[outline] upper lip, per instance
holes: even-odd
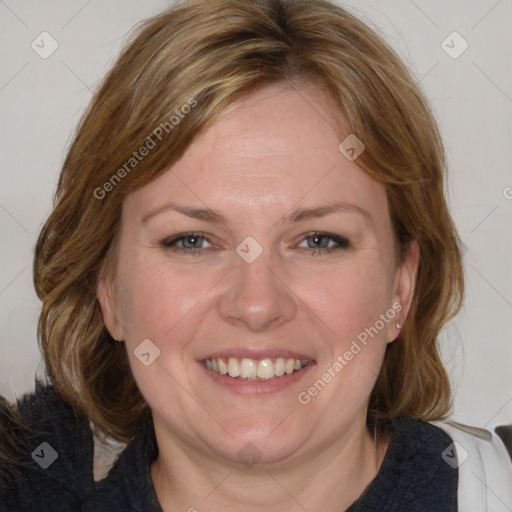
[[[274,348],[264,349],[255,349],[239,347],[230,349],[223,349],[210,353],[199,359],[199,360],[223,358],[227,358],[232,357],[241,359],[246,358],[256,360],[270,359],[282,357],[283,358],[291,358],[299,360],[315,361],[310,355],[290,350]]]

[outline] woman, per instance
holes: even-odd
[[[3,502],[7,510],[246,510],[453,511],[476,489],[475,470],[492,468],[500,502],[506,503],[510,473],[502,447],[492,439],[471,444],[476,437],[435,421],[444,420],[450,408],[449,382],[435,346],[439,330],[458,311],[464,289],[458,238],[443,195],[445,161],[439,133],[427,103],[395,53],[365,25],[340,8],[324,0],[292,1],[188,0],[145,22],[108,74],[81,121],[61,172],[54,209],[39,236],[34,263],[35,286],[42,303],[39,334],[50,382],[12,408],[3,405]],[[114,441],[119,455],[102,467],[101,451]],[[463,463],[488,450],[487,462],[478,467]]]

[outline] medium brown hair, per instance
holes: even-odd
[[[463,293],[463,274],[457,236],[444,196],[445,159],[442,141],[428,103],[399,57],[374,31],[344,9],[326,0],[186,0],[140,25],[131,43],[123,50],[82,117],[64,162],[54,200],[54,209],[41,231],[36,247],[34,266],[35,289],[43,304],[37,329],[49,377],[61,396],[92,421],[98,432],[128,442],[149,410],[133,379],[124,345],[116,343],[106,330],[96,295],[97,285],[104,263],[109,274],[115,266],[115,249],[124,198],[173,165],[196,137],[215,122],[236,100],[264,85],[285,81],[292,85],[298,80],[319,82],[333,96],[348,132],[356,135],[367,147],[356,163],[385,187],[399,256],[403,257],[411,240],[419,243],[420,257],[415,294],[407,320],[398,339],[388,346],[380,375],[371,396],[368,417],[370,423],[407,414],[426,420],[441,419],[450,408],[450,385],[436,347],[439,330],[459,309]],[[143,158],[135,158],[134,153],[144,146],[150,149]]]

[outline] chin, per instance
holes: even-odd
[[[225,423],[226,429],[229,433],[217,439],[209,437],[208,442],[213,450],[221,457],[237,464],[241,463],[249,467],[259,464],[283,462],[300,456],[300,450],[306,442],[308,437],[303,429],[299,429],[296,423],[291,427],[282,422],[283,418],[257,422],[247,423],[247,420],[234,424]]]

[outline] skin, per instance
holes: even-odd
[[[312,83],[276,84],[262,88],[233,105],[216,123],[195,140],[181,159],[170,169],[126,198],[123,208],[119,257],[114,277],[102,279],[97,293],[106,326],[114,337],[125,341],[135,379],[152,410],[159,454],[150,471],[163,510],[235,510],[342,510],[355,501],[376,475],[390,439],[375,440],[365,427],[368,399],[380,369],[385,349],[400,334],[395,322],[404,322],[410,306],[418,262],[418,246],[412,244],[403,263],[397,265],[385,189],[339,152],[338,145],[348,134],[336,130],[335,105],[322,88]],[[293,350],[307,355],[316,362],[295,384],[272,394],[240,395],[215,383],[197,361],[216,350],[234,347]],[[356,337],[396,303],[403,308],[306,406],[297,400],[350,346]],[[336,201],[353,205],[367,212],[347,211],[291,222],[285,218],[294,208],[312,208]],[[143,216],[169,203],[218,210],[226,219],[225,225],[192,218],[168,208],[142,222]],[[351,246],[320,254],[310,233],[318,231],[347,238]],[[177,244],[185,253],[161,245],[160,241],[198,230],[208,239],[196,242],[197,255],[190,255],[191,239]],[[133,354],[137,346],[148,337],[162,352],[150,366],[144,366]],[[262,255],[248,264],[234,250],[249,235],[263,247]],[[256,466],[248,467],[238,459],[237,452],[250,441],[262,455]],[[336,242],[329,238],[319,242],[336,248]]]

